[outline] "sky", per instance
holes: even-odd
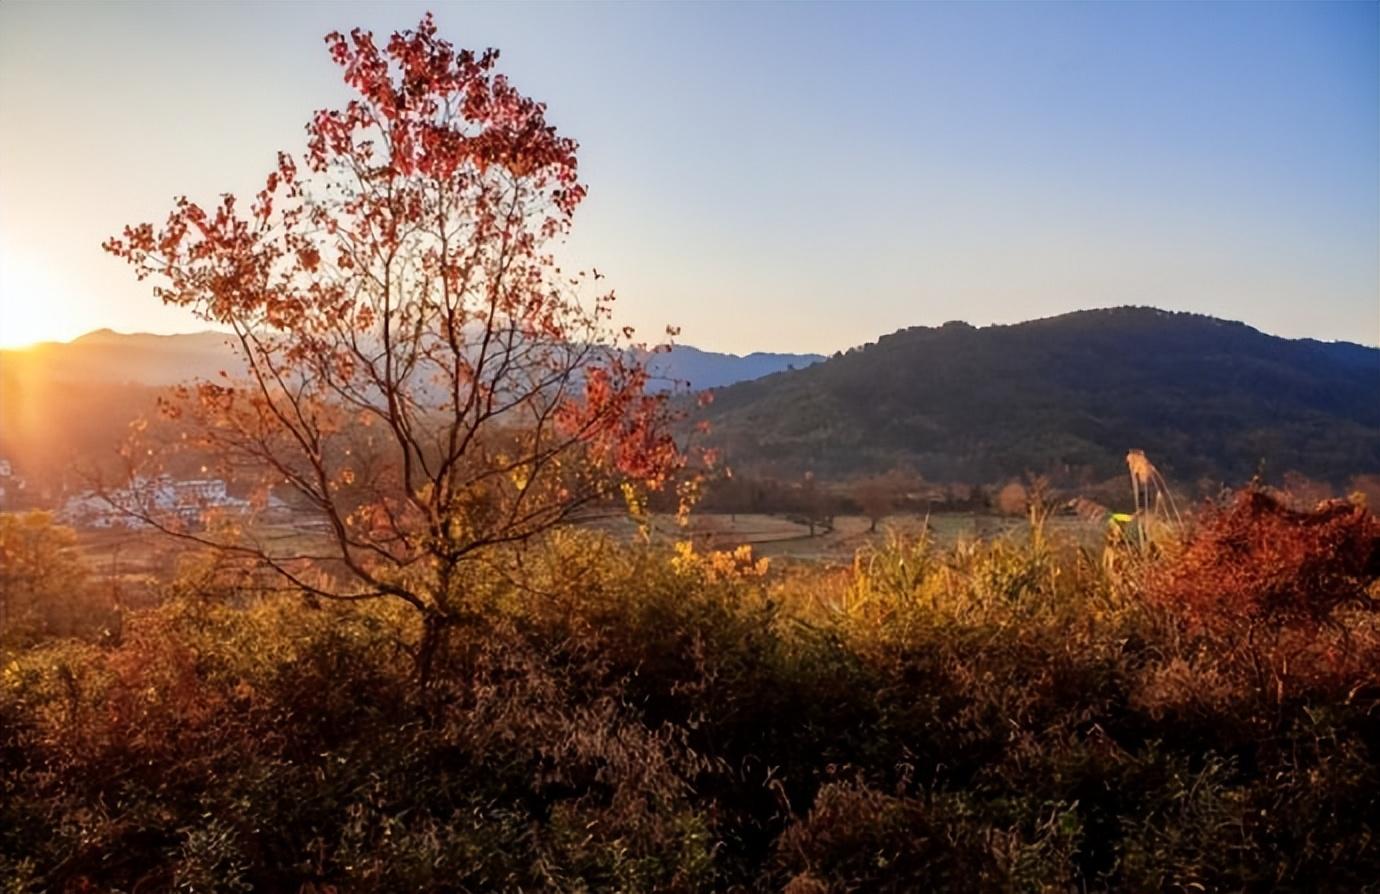
[[[619,295],[618,320],[653,338],[675,323],[682,341],[717,350],[836,351],[913,324],[1014,322],[1089,307],[1144,304],[1238,319],[1275,334],[1380,344],[1380,5],[1373,3],[576,4],[42,3],[0,3],[0,346],[71,338],[95,328],[166,333],[204,328],[184,310],[164,307],[99,243],[130,222],[163,220],[176,194],[212,202],[220,192],[253,193],[281,149],[301,150],[310,113],[348,98],[321,36],[360,25],[382,37],[433,10],[442,35],[458,46],[501,49],[500,67],[523,92],[547,103],[551,122],[581,143],[580,170],[590,190],[562,256],[605,273]]]

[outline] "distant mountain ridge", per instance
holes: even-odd
[[[1239,323],[1199,315],[1131,307],[1077,312],[1018,324],[976,328],[965,323],[905,329],[807,368],[718,389],[708,413],[713,442],[724,449],[729,463],[764,473],[795,475],[810,471],[836,478],[906,465],[936,480],[995,481],[1029,471],[1099,479],[1123,473],[1126,449],[1143,448],[1161,468],[1185,482],[1206,478],[1240,483],[1262,466],[1273,475],[1289,470],[1337,482],[1357,473],[1380,472],[1380,349],[1351,344],[1277,338]]]
[[[901,330],[826,360],[813,354],[721,354],[683,345],[649,359],[654,375],[714,390],[715,401],[699,415],[712,423],[708,442],[723,449],[728,464],[745,471],[790,477],[810,471],[834,480],[904,465],[938,481],[993,482],[1035,471],[1078,480],[1103,480],[1123,473],[1126,450],[1140,447],[1180,485],[1206,479],[1240,484],[1262,467],[1272,476],[1291,470],[1339,484],[1355,474],[1380,473],[1380,349],[1360,345],[1277,338],[1237,322],[1149,308],[1114,308],[980,328],[959,322]],[[164,336],[96,331],[68,343],[49,343],[22,351],[0,351],[0,453],[28,468],[63,464],[71,451],[107,450],[131,418],[151,407],[158,387],[238,368],[223,334],[212,332]]]
[[[223,333],[211,332],[169,335],[127,334],[101,329],[64,343],[44,343],[22,350],[0,350],[0,454],[33,483],[41,482],[53,494],[63,487],[80,486],[72,471],[99,457],[113,457],[132,420],[155,411],[157,397],[166,386],[195,379],[215,379],[223,369],[233,376],[244,369]],[[660,386],[689,382],[694,389],[712,388],[819,361],[821,356],[805,354],[752,354],[742,357],[680,345],[669,352],[650,356],[649,364]]]
[[[242,369],[224,334],[210,331],[168,335],[117,332],[101,328],[68,342],[48,342],[20,351],[0,351],[0,375],[9,372],[65,383],[99,382],[107,384],[171,385],[197,378],[215,378],[222,369],[233,374]],[[647,362],[654,377],[668,382],[687,383],[694,389],[721,387],[796,367],[803,367],[824,359],[818,354],[754,353],[742,356],[705,350],[687,345],[677,345],[669,352],[652,355]]]
[[[648,370],[654,377],[688,383],[692,389],[711,389],[751,380],[776,373],[809,366],[825,359],[823,355],[761,352],[739,355],[708,351],[688,345],[676,345],[668,352],[652,355],[648,361]]]

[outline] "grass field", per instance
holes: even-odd
[[[136,605],[153,596],[158,584],[173,579],[182,561],[200,549],[196,544],[151,530],[103,529],[80,529],[77,534],[76,553],[95,579],[109,589],[116,601],[129,605]],[[256,539],[277,554],[321,552],[325,536],[317,527],[287,523],[260,524],[252,530]]]
[[[861,516],[838,516],[831,530],[818,529],[813,537],[807,526],[781,516],[757,514],[693,514],[683,528],[670,516],[657,516],[652,519],[653,536],[667,540],[689,539],[705,549],[727,549],[748,543],[757,554],[769,557],[836,564],[850,562],[860,548],[883,543],[891,532],[913,539],[927,529],[938,545],[946,547],[963,540],[987,539],[1024,532],[1027,523],[1024,519],[973,513],[947,513],[928,516],[896,515],[879,522],[873,532],[868,519]],[[1074,517],[1055,517],[1047,522],[1048,529],[1080,542],[1094,541],[1101,536],[1101,527]],[[599,522],[598,526],[618,536],[637,537],[636,526],[628,520],[620,518]]]
[[[1021,534],[1027,524],[1023,519],[974,513],[947,513],[928,516],[896,515],[879,522],[875,531],[869,531],[869,520],[861,516],[837,516],[831,530],[818,529],[812,537],[807,526],[775,514],[694,514],[683,527],[670,515],[654,516],[651,523],[653,537],[664,542],[691,539],[700,549],[729,549],[748,543],[759,556],[836,565],[849,563],[860,548],[882,544],[890,533],[917,538],[927,527],[938,545],[946,547],[960,541]],[[76,549],[92,573],[131,596],[146,591],[158,581],[170,579],[193,546],[151,531],[107,530],[80,530]],[[256,526],[255,536],[278,554],[322,551],[323,532],[308,526],[281,523]],[[1072,517],[1056,517],[1047,522],[1051,530],[1079,541],[1094,541],[1102,534],[1099,527]],[[619,539],[633,540],[641,536],[632,520],[619,516],[586,523]]]

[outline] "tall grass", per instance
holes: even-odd
[[[314,607],[293,598],[254,600],[184,580],[160,609],[129,618],[120,642],[57,640],[10,650],[0,668],[0,875],[9,890],[566,891],[782,891],[1363,890],[1380,878],[1380,631],[1373,611],[1380,572],[1380,521],[1349,503],[1301,513],[1250,491],[1148,551],[1112,524],[1102,548],[1064,542],[1045,527],[1039,506],[1026,533],[940,550],[931,539],[894,537],[842,569],[767,566],[746,554],[618,545],[588,531],[561,531],[524,553],[520,577],[476,570],[467,587],[476,620],[454,632],[433,694],[422,705],[408,672],[409,619],[379,607]]]

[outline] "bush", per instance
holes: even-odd
[[[1372,607],[1376,602],[1367,593],[1368,585],[1380,577],[1380,520],[1360,506],[1344,501],[1330,501],[1311,511],[1292,510],[1263,490],[1252,488],[1240,492],[1230,503],[1209,512],[1178,557],[1159,568],[1150,585],[1150,597],[1174,608],[1192,621],[1210,627],[1257,623],[1274,626],[1318,625],[1327,621],[1337,609],[1346,605]]]
[[[475,567],[465,584],[469,620],[450,629],[434,685],[421,691],[409,656],[418,635],[406,615],[381,605],[338,605],[228,591],[223,577],[192,567],[159,609],[132,614],[119,641],[46,640],[14,651],[0,671],[0,875],[12,890],[619,891],[1152,890],[1361,890],[1380,874],[1380,688],[1374,685],[1380,617],[1355,595],[1372,585],[1362,554],[1370,524],[1335,506],[1309,515],[1245,502],[1207,519],[1181,548],[1123,563],[1036,533],[941,551],[925,540],[894,540],[860,556],[852,569],[769,568],[748,554],[616,545],[590,532],[562,531],[522,552],[519,576]],[[1265,630],[1274,631],[1250,653],[1243,630]],[[1228,556],[1272,568],[1220,570]],[[1280,531],[1293,532],[1294,546],[1267,546]],[[1227,586],[1195,585],[1194,569]],[[1134,549],[1113,536],[1109,551]]]
[[[55,523],[49,512],[32,511],[25,513],[0,513],[0,653],[6,646],[23,647],[55,636],[97,638],[118,631],[119,615],[110,600],[97,593],[88,581],[85,567],[75,554],[76,535],[72,529]]]
[[[775,860],[778,872],[788,879],[783,890],[800,894],[840,891],[991,890],[1065,890],[1071,882],[1070,856],[1079,834],[1077,812],[1055,804],[1030,837],[1021,829],[1006,829],[985,821],[963,796],[939,795],[925,799],[886,795],[859,784],[830,783],[820,790],[809,813],[786,829],[778,840]]]

